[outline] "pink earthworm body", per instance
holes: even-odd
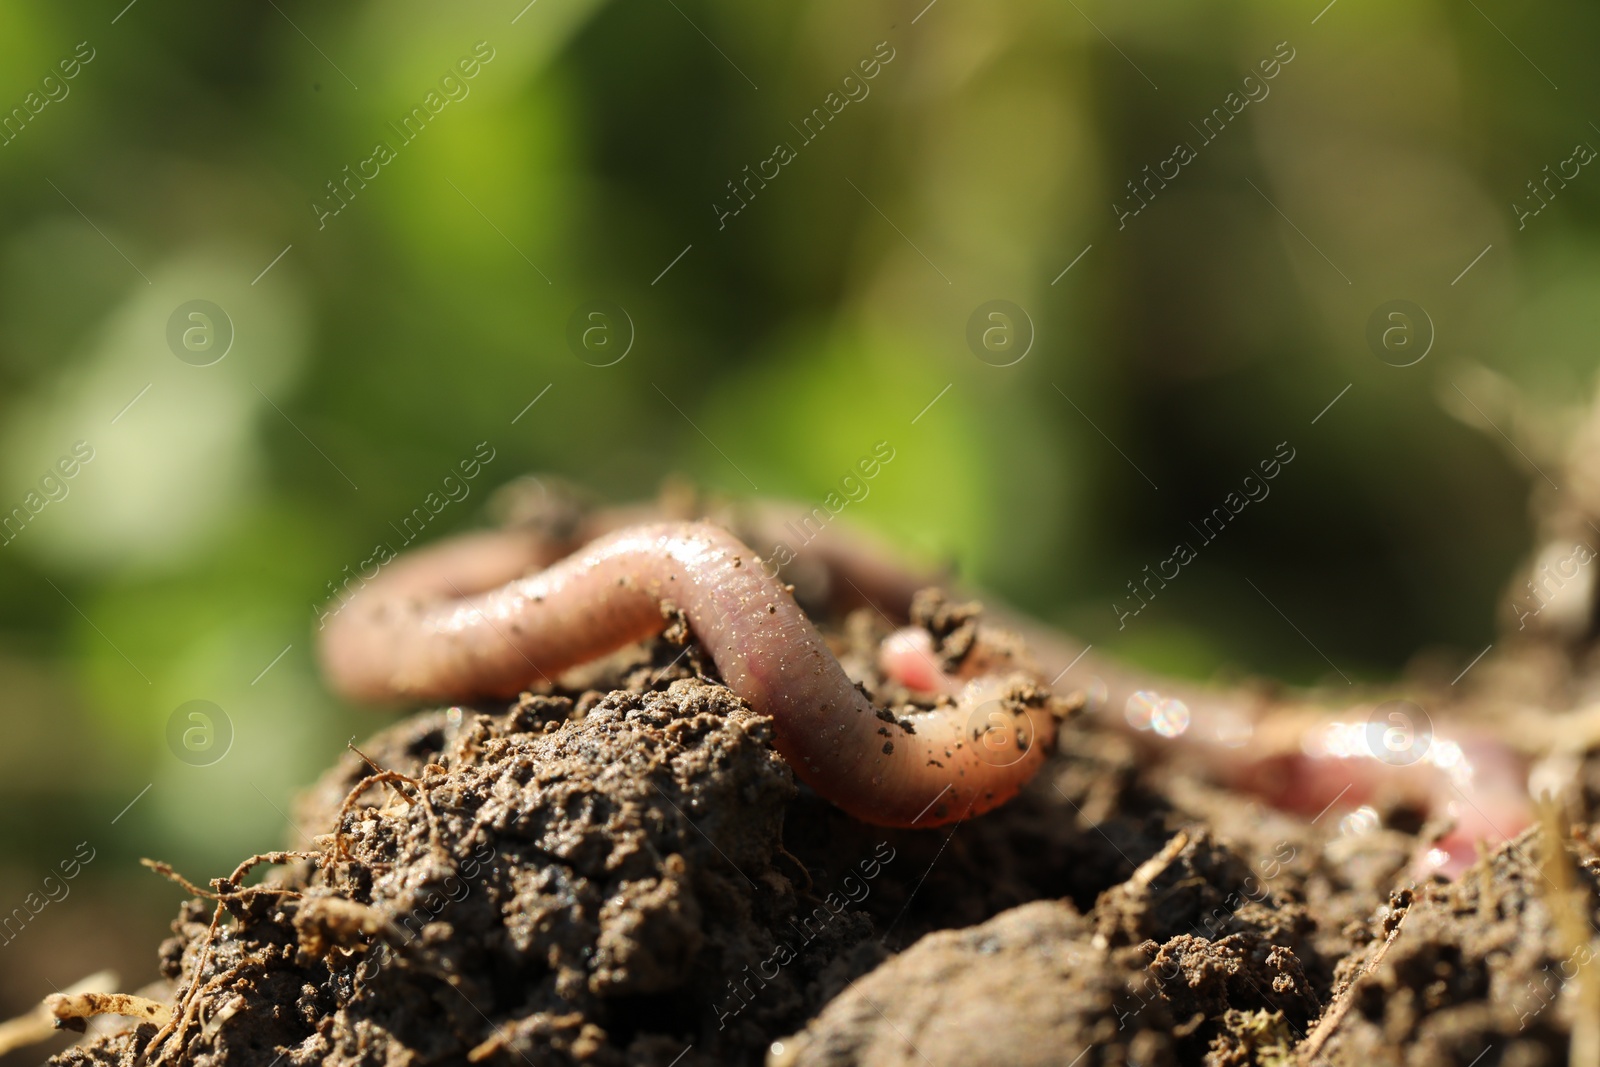
[[[1073,681],[1091,692],[1103,715],[1137,731],[1150,747],[1203,770],[1213,781],[1258,797],[1277,808],[1317,821],[1332,810],[1341,816],[1383,800],[1409,805],[1428,815],[1447,813],[1452,823],[1444,835],[1427,843],[1413,861],[1412,875],[1456,877],[1477,861],[1479,841],[1492,846],[1517,835],[1534,821],[1525,761],[1501,741],[1479,731],[1441,729],[1436,735],[1417,706],[1356,706],[1337,718],[1324,710],[1270,704],[1265,698],[1246,693],[1217,693],[1177,684],[1156,686],[1151,679],[1136,679],[1104,663],[1090,663]],[[891,634],[879,647],[878,664],[885,676],[913,690],[929,693],[957,692],[969,670],[982,670],[985,659],[982,635],[955,676],[939,666],[928,631],[908,626]],[[1067,656],[1062,640],[1008,618],[1008,629],[1030,629],[1029,646],[1045,664],[1045,676],[1075,673],[1065,668],[1087,662],[1079,651]],[[1376,816],[1350,824],[1355,831],[1377,823]]]
[[[1384,709],[1373,702],[1330,715],[1325,708],[1296,707],[1252,690],[1217,690],[1128,670],[1031,618],[984,598],[986,622],[1020,637],[1038,665],[1040,677],[1059,692],[1084,691],[1103,722],[1135,733],[1152,756],[1185,761],[1218,783],[1258,797],[1277,808],[1313,819],[1344,816],[1383,801],[1403,803],[1429,815],[1448,814],[1453,824],[1444,836],[1424,847],[1412,867],[1418,878],[1434,873],[1453,878],[1476,861],[1479,841],[1493,846],[1522,832],[1535,818],[1527,787],[1527,762],[1502,741],[1484,732],[1460,729],[1444,722],[1413,755],[1402,735],[1394,752]],[[829,576],[836,608],[864,602],[900,622],[908,618],[912,593],[927,585],[951,586],[947,575],[906,566],[890,549],[842,523],[834,523],[793,548],[794,564]],[[981,636],[955,676],[942,671],[928,631],[914,625],[892,633],[879,647],[878,666],[887,677],[919,693],[956,694],[973,673],[983,673],[989,665]],[[802,506],[759,501],[739,509],[734,516],[764,551],[793,532],[783,519],[803,512]]]
[[[514,695],[531,684],[663,630],[666,607],[680,610],[730,688],[774,724],[775,747],[820,795],[863,821],[887,826],[932,827],[982,813],[1008,801],[1039,768],[1054,740],[1055,718],[1021,693],[1025,678],[975,678],[934,709],[897,714],[875,708],[849,678],[780,579],[741,540],[709,522],[677,522],[628,527],[610,533],[536,574],[520,577],[528,568],[547,565],[550,547],[523,532],[481,534],[411,554],[362,588],[341,611],[327,618],[320,646],[325,672],[340,694],[357,701],[450,701]]]
[[[1412,862],[1413,877],[1456,877],[1477,861],[1480,841],[1493,848],[1532,824],[1535,812],[1527,791],[1527,762],[1501,740],[1484,731],[1441,720],[1436,729],[1420,706],[1403,701],[1367,700],[1338,711],[1290,703],[1255,693],[1213,691],[1176,682],[1166,686],[1147,678],[1137,689],[1112,669],[1088,681],[1104,699],[1102,715],[1117,717],[1150,747],[1204,771],[1213,781],[1258,797],[1277,808],[1315,821],[1355,814],[1350,832],[1378,825],[1374,804],[1402,804],[1430,819],[1446,815],[1451,825],[1442,837],[1424,844]]]
[[[1315,820],[1344,817],[1377,802],[1401,803],[1429,815],[1448,814],[1452,828],[1422,849],[1413,865],[1413,874],[1455,876],[1475,862],[1480,840],[1492,846],[1515,836],[1534,821],[1525,760],[1497,737],[1443,723],[1414,758],[1403,735],[1395,752],[1390,746],[1391,731],[1375,701],[1331,714],[1324,708],[1299,707],[1247,689],[1221,690],[1157,678],[1119,666],[1060,633],[988,599],[984,619],[1020,637],[1040,667],[1039,675],[1058,691],[1082,690],[1104,722],[1135,733],[1153,757],[1182,760],[1218,783],[1258,797],[1277,808]],[[790,520],[805,511],[802,505],[757,500],[730,509],[728,519],[799,584],[821,587],[835,612],[866,604],[893,620],[907,620],[913,593],[929,585],[950,586],[949,576],[933,569],[909,567],[887,546],[839,521],[800,541]],[[913,626],[896,631],[881,644],[878,659],[883,674],[913,691],[953,696],[992,667],[981,637],[956,674],[944,673],[927,630]],[[639,520],[644,508],[600,510],[589,517],[591,531]],[[1357,814],[1352,829],[1375,823]]]

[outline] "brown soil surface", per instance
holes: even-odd
[[[296,822],[318,834],[251,888],[220,880],[221,921],[208,900],[186,902],[160,955],[179,1021],[162,1032],[148,1022],[61,1053],[54,1064],[337,1065],[505,1064],[682,1067],[721,1064],[825,1065],[1120,1064],[1545,1064],[1600,1045],[1600,969],[1588,965],[1597,904],[1598,839],[1584,830],[1560,841],[1531,830],[1455,882],[1402,889],[1419,827],[1293,818],[1142,756],[1127,737],[1077,716],[1064,723],[1060,749],[1018,800],[987,816],[938,831],[889,831],[852,822],[800,785],[769,743],[770,725],[717,683],[714,668],[677,632],[567,678],[567,688],[500,707],[438,709],[394,725],[348,756],[302,800]],[[842,660],[865,676],[880,622],[861,612],[837,625]],[[963,610],[924,604],[920,615],[950,651],[971,636]]]

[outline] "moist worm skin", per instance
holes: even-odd
[[[511,697],[531,683],[663,630],[663,604],[680,609],[732,691],[774,722],[775,747],[819,794],[856,817],[882,826],[936,826],[982,813],[1008,801],[1037,770],[1054,740],[1055,722],[1049,712],[1006,697],[1009,683],[991,677],[970,683],[953,703],[898,718],[877,710],[854,685],[784,585],[732,534],[707,522],[642,525],[612,532],[539,573],[484,591],[515,564],[540,561],[508,551],[497,565],[476,566],[470,586],[460,575],[464,551],[448,542],[407,558],[364,587],[322,630],[321,654],[329,682],[343,695],[357,701],[451,701],[482,697]]]

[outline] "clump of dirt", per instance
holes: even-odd
[[[836,909],[818,922],[791,877],[804,874],[781,855],[781,824],[795,789],[790,771],[770,748],[770,725],[721,686],[682,679],[655,693],[614,692],[581,709],[567,698],[527,697],[501,716],[454,709],[420,717],[380,737],[368,755],[406,777],[380,775],[352,754],[304,806],[314,825],[337,829],[313,860],[301,860],[270,883],[285,894],[230,895],[224,903],[235,925],[213,937],[204,906],[188,904],[162,952],[163,969],[182,994],[202,982],[204,1007],[153,1048],[152,1063],[299,1064],[478,1062],[694,1064],[748,1060],[774,1032],[798,1023],[822,1004],[825,970],[845,981],[877,962],[866,917]],[[780,929],[814,924],[809,941],[744,1001],[733,996],[734,984],[775,953]],[[63,1054],[58,1063],[126,1062],[155,1032],[146,1026],[97,1048]],[[362,779],[379,784],[345,805],[343,794]]]
[[[1323,1020],[1324,1033],[1313,1035],[1320,1055],[1335,1064],[1469,1064],[1492,1051],[1492,1062],[1525,1065],[1565,1063],[1583,1049],[1600,1053],[1600,969],[1595,968],[1595,923],[1600,917],[1600,861],[1593,829],[1557,843],[1547,831],[1534,827],[1495,852],[1453,884],[1430,884],[1397,898],[1369,927],[1370,949],[1348,961],[1340,996]]]
[[[1600,972],[1585,970],[1599,893],[1600,857],[1588,832],[1558,846],[1530,831],[1451,885],[1433,883],[1395,894],[1417,843],[1416,827],[1288,816],[1150,759],[1125,735],[1080,715],[1061,724],[1059,750],[1016,800],[988,816],[938,830],[887,830],[853,821],[800,785],[770,745],[771,724],[728,691],[684,626],[562,678],[558,686],[497,707],[437,709],[395,725],[347,755],[300,801],[296,822],[314,834],[253,887],[242,869],[186,902],[159,957],[175,1009],[171,1026],[134,1025],[56,1056],[60,1067],[497,1064],[696,1067],[700,1065],[1035,1064],[1243,1065],[1556,1063],[1590,1029],[1600,1050]],[[951,663],[970,652],[974,608],[920,597],[916,616]],[[836,624],[840,660],[884,697],[870,663],[886,623],[868,611]]]
[[[772,1067],[925,1067],[926,1063],[973,1064],[990,1063],[1029,1067],[1067,1063],[1093,1047],[1098,1061],[1160,1065],[1173,1063],[1174,1017],[1136,950],[1107,950],[1092,939],[1088,922],[1067,902],[1039,901],[1009,910],[979,926],[930,934],[834,999],[805,1031],[773,1045]]]
[[[1280,899],[1266,883],[1254,878],[1246,861],[1202,830],[1177,834],[1159,854],[1145,863],[1125,882],[1105,892],[1095,910],[1097,943],[1113,946],[1138,943],[1165,999],[1179,1019],[1211,1019],[1239,1009],[1274,1012],[1301,1029],[1321,1008],[1317,989],[1329,985],[1332,969],[1310,941],[1316,925],[1304,905]]]

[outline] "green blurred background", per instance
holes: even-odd
[[[0,7],[0,108],[23,107],[0,151],[0,509],[10,510],[81,440],[95,456],[0,552],[0,691],[5,715],[0,911],[19,905],[84,840],[97,858],[0,951],[0,1009],[9,1013],[105,964],[143,983],[179,894],[135,865],[153,854],[202,879],[286,838],[291,795],[380,718],[341,707],[320,687],[311,653],[316,604],[484,441],[495,459],[429,526],[428,537],[480,523],[490,488],[526,471],[554,472],[619,500],[649,495],[674,471],[716,490],[819,502],[881,440],[896,454],[847,516],[1136,662],[1200,677],[1251,671],[1315,683],[1330,666],[1264,597],[1351,678],[1383,678],[1429,648],[1463,661],[1493,638],[1494,600],[1527,543],[1526,498],[1533,470],[1491,430],[1457,420],[1462,394],[1509,420],[1556,428],[1590,392],[1600,178],[1585,169],[1520,229],[1511,204],[1583,142],[1597,144],[1593,48],[1600,10],[1486,0],[1132,3],[943,0],[756,6],[710,0],[221,4],[30,2]],[[1110,603],[1286,440],[1297,458],[1149,607],[1120,630]],[[1438,336],[1420,364],[1387,366],[1365,340],[1373,310],[1400,297],[1425,307]],[[174,708],[196,698],[217,704],[234,731],[226,757],[204,767],[178,760],[166,739]],[[232,348],[208,367],[175,358],[167,322],[189,300],[213,301],[233,324]],[[1036,336],[1022,360],[979,359],[966,340],[973,311],[994,298],[1023,307]],[[601,368],[568,346],[569,319],[598,300],[625,309],[634,337],[625,359]],[[490,55],[408,144],[391,128],[476,49]],[[1120,227],[1113,205],[1183,141],[1197,157]],[[318,201],[382,139],[395,155],[319,227]],[[735,217],[729,190],[783,141],[797,154]],[[1258,95],[1209,144],[1197,127],[1244,92]],[[795,127],[848,90],[857,95],[808,143]],[[1294,58],[1252,89],[1243,79],[1286,51]],[[858,64],[893,53],[867,82]]]

